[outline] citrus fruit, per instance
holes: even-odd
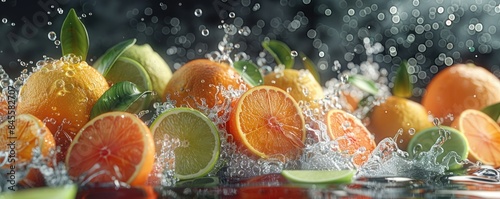
[[[316,80],[312,74],[307,70],[285,69],[282,71],[276,72],[272,72],[264,76],[264,85],[275,86],[282,89],[286,91],[298,102],[303,101],[310,104],[312,108],[313,107],[317,107],[320,99],[324,98],[323,88]]]
[[[146,125],[135,115],[125,112],[108,112],[98,116],[87,123],[75,137],[69,148],[65,162],[69,175],[75,178],[79,178],[83,177],[86,181],[97,183],[113,182],[115,180],[133,185],[141,185],[145,183],[147,178],[153,167],[155,148],[153,139],[150,131]]]
[[[9,158],[5,161],[5,157],[0,157],[0,162],[7,161],[3,168],[8,169],[12,165],[26,165],[32,161],[32,153],[35,148],[39,147],[42,156],[46,157],[49,155],[50,151],[55,149],[55,142],[53,136],[50,131],[45,125],[44,123],[37,118],[29,114],[20,114],[15,116],[15,121],[7,120],[0,124],[0,144],[2,153],[11,154],[13,153],[17,159]],[[42,186],[44,183],[43,177],[39,171],[35,169],[30,169],[27,174],[19,183],[21,185],[31,187]]]
[[[415,132],[434,126],[433,125],[428,118],[427,112],[423,106],[415,102],[408,99],[394,96],[390,96],[382,103],[372,109],[369,117],[370,121],[367,127],[370,132],[374,134],[376,143],[388,137],[394,137],[397,133],[399,129],[403,130],[402,135],[398,135],[398,140],[395,140],[397,143],[400,149],[406,149],[409,141],[412,136],[409,132],[410,129]]]
[[[461,160],[467,159],[468,155],[469,146],[466,138],[463,133],[453,128],[445,126],[436,126],[424,129],[416,133],[410,141],[408,145],[407,152],[411,155],[409,156],[414,156],[414,148],[418,145],[422,146],[421,147],[420,151],[425,152],[429,151],[433,145],[437,142],[438,138],[441,137],[446,138],[446,141],[440,146],[445,150],[441,154],[437,156],[437,162],[440,163],[444,160],[443,159],[449,152],[453,151],[457,153],[461,158]],[[449,165],[450,169],[454,169],[460,166],[456,164],[457,163]]]
[[[474,109],[467,109],[460,114],[458,118],[454,120],[451,126],[461,131],[465,136],[469,144],[469,160],[474,161],[478,160],[488,165],[496,167],[500,167],[500,127],[494,120],[482,112]]]
[[[78,188],[76,185],[64,185],[66,186],[58,187],[51,187],[33,188],[21,190],[18,190],[14,192],[5,192],[0,194],[0,198],[5,199],[27,199],[40,198],[63,199],[73,199],[75,198],[77,194]]]
[[[467,109],[474,109],[478,110],[488,105],[500,102],[500,80],[490,72],[484,68],[470,64],[456,64],[441,71],[431,80],[427,87],[422,99],[422,104],[434,117],[442,119],[442,125],[450,125],[453,119],[449,115],[456,117],[463,111]]]
[[[137,86],[140,91],[152,91],[153,89],[152,83],[150,78],[147,72],[142,65],[135,61],[129,58],[123,57],[119,57],[113,65],[105,75],[106,80],[110,82],[112,85],[118,83],[118,82],[129,81],[133,83]],[[135,107],[130,108],[131,112],[137,112],[144,109],[148,108],[149,105],[152,99],[149,97],[145,97],[147,98],[142,98],[132,105]]]
[[[369,159],[368,158],[372,151],[375,149],[376,145],[375,141],[370,133],[358,118],[344,111],[340,110],[330,110],[326,115],[325,122],[327,129],[328,136],[333,140],[337,140],[340,150],[349,152],[347,154],[352,154],[359,153],[358,151],[362,146],[365,149],[358,155],[354,156],[354,163],[359,166]]]
[[[47,126],[53,134],[57,145],[62,148],[58,157],[59,162],[63,160],[71,140],[76,134],[89,120],[90,112],[94,104],[99,98],[109,87],[104,77],[93,68],[83,61],[82,62],[74,55],[70,55],[57,60],[46,60],[38,62],[37,65],[43,65],[43,67],[29,77],[21,88],[19,95],[17,110],[17,114],[29,113],[42,120],[46,121]]]
[[[294,182],[303,183],[350,183],[353,177],[357,170],[284,170],[280,173],[290,181]]]
[[[304,117],[296,101],[288,93],[281,89],[273,86],[264,86],[266,85],[252,88],[244,93],[237,101],[233,102],[228,122],[226,123],[228,132],[233,135],[235,143],[251,154],[263,158],[267,158],[271,156],[280,155],[287,159],[294,159],[299,157],[304,146],[304,142],[306,134]]]
[[[174,108],[166,111],[158,116],[154,121],[150,127],[156,141],[157,150],[161,149],[162,142],[157,142],[169,137],[167,139],[178,140],[180,144],[174,149],[175,157],[175,173],[178,178],[182,180],[195,178],[204,176],[210,172],[214,167],[219,157],[220,149],[220,139],[218,131],[213,122],[200,112],[194,109],[186,108]]]
[[[230,87],[237,90],[241,84],[245,84],[240,75],[230,66],[226,64],[214,62],[207,59],[197,59],[187,63],[174,72],[170,81],[166,86],[163,99],[169,98],[176,101],[176,106],[185,106],[198,109],[198,104],[202,104],[202,100],[205,100],[207,108],[211,108],[217,105],[221,105],[225,99],[221,91],[216,87],[221,86],[227,89]]]
[[[149,44],[145,44],[141,45],[134,45],[127,49],[119,58],[128,58],[140,64],[147,73],[149,77],[152,84],[153,90],[160,96],[165,96],[165,88],[172,76],[172,72],[170,68],[163,58],[159,54],[153,50]],[[113,68],[117,64],[121,64],[120,62],[113,64]],[[123,64],[128,64],[127,62]]]

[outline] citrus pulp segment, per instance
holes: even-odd
[[[376,144],[373,137],[360,120],[351,114],[341,110],[330,110],[327,114],[325,123],[327,127],[327,132],[330,138],[337,141],[340,150],[345,151],[349,154],[356,154],[353,160],[355,164],[359,166],[363,164],[367,160],[371,153],[375,148]],[[363,146],[364,150],[360,150]]]
[[[271,86],[259,86],[251,89],[246,92],[235,102],[233,102],[232,108],[227,125],[228,132],[232,134],[236,143],[244,150],[248,151],[252,154],[262,158],[266,158],[277,155],[282,156],[287,159],[295,159],[299,157],[304,146],[304,142],[306,135],[304,118],[300,109],[295,99],[283,90],[279,88]]]
[[[98,116],[87,123],[75,137],[69,148],[65,163],[67,167],[69,175],[80,180],[83,177],[88,182],[100,183],[111,182],[115,180],[133,185],[140,185],[145,183],[147,178],[153,167],[155,148],[153,139],[151,133],[146,125],[135,115],[125,112],[108,112]]]
[[[172,108],[159,115],[154,121],[150,127],[154,137],[158,151],[160,150],[164,139],[178,140],[180,146],[175,146],[174,152],[175,156],[175,175],[182,180],[195,178],[207,175],[214,167],[219,158],[220,150],[220,139],[218,131],[216,127],[210,119],[197,110],[189,108]]]
[[[447,139],[441,146],[444,150],[442,154],[438,155],[436,159],[438,163],[442,163],[443,159],[449,152],[454,151],[460,156],[462,160],[466,159],[468,155],[469,146],[466,138],[463,133],[453,128],[445,126],[440,126],[438,127],[434,127],[428,128],[416,133],[410,141],[408,145],[407,152],[411,155],[409,156],[414,156],[414,149],[417,145],[421,145],[421,151],[426,152],[430,150],[432,146],[436,143],[440,136]],[[460,165],[454,164],[449,165],[450,169],[456,168]]]
[[[303,183],[350,183],[353,177],[357,170],[299,170],[284,170],[280,173],[290,181],[294,182]]]
[[[464,134],[467,139],[469,146],[469,159],[473,161],[479,160],[485,164],[495,167],[500,167],[500,126],[492,119],[489,116],[478,110],[472,109],[467,109],[460,114],[452,123],[452,127],[456,128]]]

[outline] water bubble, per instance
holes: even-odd
[[[2,18],[2,23],[6,24],[8,21],[8,19],[6,18]]]
[[[202,9],[195,9],[194,14],[196,17],[201,17],[202,15]]]
[[[234,12],[230,12],[229,15],[230,18],[235,18],[236,14]]]
[[[48,34],[48,37],[50,41],[55,41],[56,37],[57,39],[57,35],[54,31],[50,31]]]
[[[64,12],[65,11],[61,8],[57,8],[58,15],[59,14],[63,14]]]
[[[54,43],[57,47],[58,46],[60,45],[60,40],[55,40]]]
[[[254,11],[256,11],[260,9],[260,4],[259,3],[255,3],[252,9]]]
[[[207,29],[203,29],[201,32],[202,35],[204,36],[208,36],[209,34],[209,30]]]
[[[297,57],[298,56],[298,52],[294,50],[292,51],[291,52],[291,56],[293,57]]]

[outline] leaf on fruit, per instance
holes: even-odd
[[[124,82],[119,82],[115,84],[104,93],[98,100],[93,107],[91,111],[90,118],[91,119],[103,113],[111,111],[128,111],[129,107],[135,102],[144,96],[152,93],[151,91],[147,91],[141,92],[134,83],[127,81],[122,81]]]
[[[500,103],[496,103],[488,106],[482,109],[481,111],[490,117],[495,121],[499,121],[498,120],[500,117]]]
[[[363,91],[367,92],[371,94],[375,95],[378,93],[378,89],[374,82],[360,75],[352,75],[348,78],[347,82],[352,85],[355,86]]]
[[[80,20],[77,15],[74,9],[71,9],[65,19],[62,26],[61,31],[61,43],[62,55],[64,56],[71,53],[77,56],[81,56],[82,61],[86,60],[87,55],[89,47],[89,40],[87,31],[84,25]]]
[[[286,69],[292,68],[294,64],[294,58],[292,57],[290,48],[284,43],[280,41],[274,40],[269,40],[271,41],[266,41],[262,42],[262,47],[266,50],[273,56],[276,61],[278,65],[280,64],[284,65]]]
[[[125,51],[136,43],[136,39],[128,39],[130,40],[123,41],[117,44],[106,51],[93,65],[94,68],[99,72],[105,76],[111,67],[115,62]]]
[[[305,54],[301,52],[300,55],[302,62],[304,66],[313,76],[315,78],[317,82],[321,84],[320,77],[320,76],[317,70],[315,65]]]
[[[393,89],[393,95],[396,96],[404,98],[408,98],[412,96],[412,92],[413,86],[411,82],[410,81],[410,75],[408,72],[408,65],[407,61],[402,61],[398,70],[396,76]]]
[[[233,67],[235,68],[245,81],[253,86],[257,86],[262,84],[263,82],[263,78],[261,73],[256,65],[249,61],[237,61],[233,63]]]

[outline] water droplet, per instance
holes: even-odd
[[[234,12],[230,12],[229,15],[230,18],[235,18],[235,16],[236,16]]]
[[[59,14],[63,14],[64,12],[65,11],[61,8],[57,8],[58,15]]]
[[[2,18],[2,23],[6,24],[8,21],[8,19],[6,18]]]
[[[202,15],[202,9],[195,9],[194,14],[196,17],[201,17]]]
[[[293,57],[297,57],[298,56],[298,52],[294,50],[292,51],[291,52],[291,56]]]
[[[208,36],[209,34],[209,30],[207,29],[203,29],[201,32],[202,35],[204,36]]]
[[[50,31],[48,34],[48,37],[50,41],[55,41],[56,37],[57,39],[57,35],[54,31]]]
[[[60,40],[55,40],[54,43],[57,47],[58,46],[60,45]]]
[[[260,9],[260,4],[259,3],[255,3],[252,9],[254,11],[256,11]]]

